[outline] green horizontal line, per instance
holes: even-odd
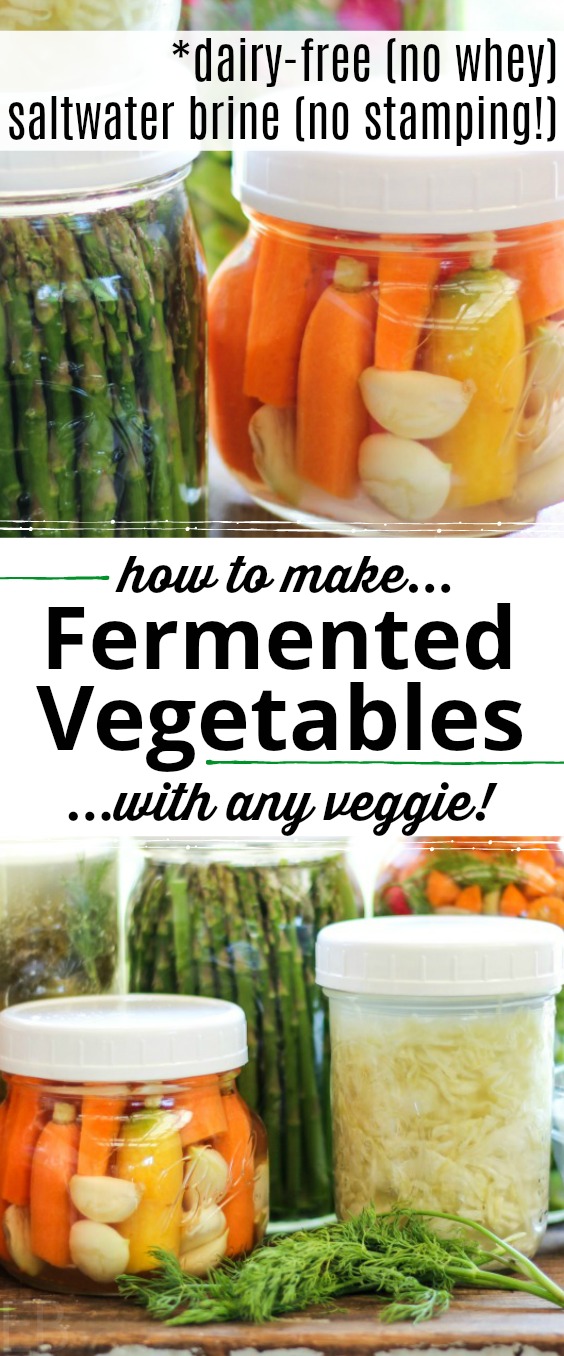
[[[564,766],[564,760],[409,760],[367,759],[285,759],[277,760],[255,759],[236,759],[224,760],[206,759],[206,765],[235,765],[239,766],[262,765],[279,766],[283,765],[302,766],[306,765],[333,766],[351,765],[422,766],[464,766]]]
[[[66,581],[109,581],[110,575],[99,575],[95,576],[79,575],[74,576],[56,575],[41,576],[33,575],[0,575],[0,582],[15,581],[31,581],[35,582]]]

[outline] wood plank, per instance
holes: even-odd
[[[342,1313],[328,1315],[312,1312],[258,1327],[242,1324],[173,1329],[148,1320],[144,1311],[118,1300],[76,1299],[35,1292],[4,1277],[0,1283],[0,1306],[10,1310],[1,1314],[1,1350],[9,1356],[82,1356],[110,1352],[125,1356],[124,1348],[164,1353],[188,1352],[190,1356],[263,1356],[324,1356],[369,1356],[389,1352],[399,1356],[402,1351],[419,1349],[457,1356],[494,1347],[498,1356],[533,1356],[537,1352],[564,1356],[564,1312],[529,1296],[461,1291],[446,1316],[418,1327],[409,1324],[383,1325],[377,1305],[368,1300],[353,1300]],[[542,1259],[543,1268],[560,1284],[564,1286],[564,1231],[552,1234]]]

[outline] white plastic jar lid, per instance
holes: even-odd
[[[424,915],[405,918],[377,918],[337,923],[322,929],[317,939],[316,958],[316,980],[324,988],[353,994],[421,998],[440,996],[444,998],[530,997],[547,996],[560,990],[564,981],[564,930],[554,925],[536,921],[484,916],[464,917]]]
[[[55,1081],[120,1083],[152,1080],[165,1081],[230,1072],[243,1066],[248,1058],[245,1015],[239,1006],[221,1000],[178,996],[133,995],[122,997],[110,996],[62,999],[25,1003],[0,1013],[0,1071]]]
[[[0,217],[5,213],[4,200],[71,198],[75,200],[86,194],[101,194],[126,190],[141,190],[144,185],[151,185],[161,179],[187,174],[191,163],[197,153],[195,149],[177,150],[160,141],[156,146],[137,149],[127,146],[120,150],[111,150],[104,146],[97,149],[55,150],[48,148],[42,151],[0,152]]]
[[[369,148],[358,153],[336,149],[304,152],[251,149],[235,152],[233,182],[235,196],[249,209],[281,219],[331,229],[373,233],[383,232],[408,234],[469,233],[539,224],[564,218],[564,150],[486,147],[477,154],[434,145],[412,152],[403,143],[399,152],[391,145],[375,152]]]

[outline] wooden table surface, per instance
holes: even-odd
[[[147,1319],[144,1311],[120,1301],[68,1299],[29,1290],[4,1277],[0,1283],[1,1331],[1,1350],[8,1356],[82,1356],[86,1353],[110,1353],[114,1356],[140,1356],[146,1350],[162,1355],[183,1350],[193,1356],[261,1356],[264,1352],[274,1356],[368,1356],[388,1352],[401,1356],[417,1347],[429,1353],[452,1350],[452,1356],[494,1348],[498,1356],[535,1356],[536,1351],[564,1356],[564,1311],[527,1296],[490,1292],[460,1292],[448,1313],[439,1319],[417,1327],[406,1324],[387,1326],[380,1321],[378,1307],[367,1300],[352,1302],[343,1312],[330,1316],[310,1313],[257,1328],[244,1324],[172,1329]],[[564,1285],[564,1230],[553,1231],[540,1259],[548,1274]]]

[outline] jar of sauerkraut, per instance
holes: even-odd
[[[209,298],[210,430],[223,459],[242,485],[260,504],[301,525],[336,531],[493,534],[525,526],[542,510],[564,500],[564,162],[559,153],[488,150],[451,154],[433,141],[407,155],[377,141],[377,148],[351,154],[337,149],[291,153],[248,150],[235,157],[234,189],[251,221],[248,235],[215,275]]]
[[[317,979],[329,998],[332,1054],[333,1148],[337,1214],[346,1219],[371,1203],[382,1213],[399,1203],[479,1222],[532,1256],[543,1237],[548,1206],[553,1080],[554,997],[564,978],[564,935],[556,926],[525,919],[408,917],[337,923],[323,930],[317,942]]]

